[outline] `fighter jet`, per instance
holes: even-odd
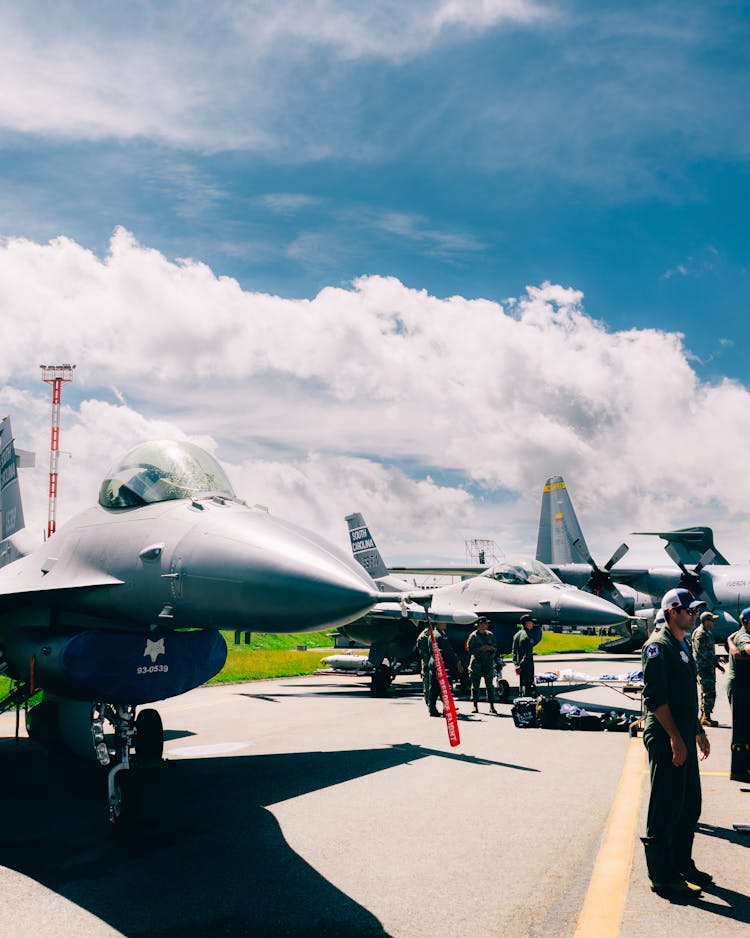
[[[678,586],[687,588],[718,617],[713,631],[716,641],[722,641],[739,627],[738,613],[750,603],[750,564],[730,564],[713,544],[713,532],[709,527],[699,526],[664,532],[632,532],[658,536],[666,541],[665,549],[674,564],[654,567],[628,567],[616,566],[628,550],[627,544],[622,544],[603,567],[598,566],[589,552],[571,501],[568,489],[562,476],[547,479],[543,490],[536,557],[551,567],[562,580],[605,597],[623,608],[633,619],[621,627],[623,640],[601,646],[607,650],[622,651],[641,647],[664,592]]]
[[[0,565],[0,668],[14,683],[0,709],[35,703],[41,690],[45,698],[27,713],[30,738],[92,756],[108,768],[109,819],[117,823],[125,812],[124,787],[131,756],[160,757],[163,739],[161,721],[155,709],[136,710],[141,705],[178,695],[205,682],[223,668],[227,651],[219,629],[240,629],[273,632],[310,631],[358,620],[382,595],[360,565],[318,536],[240,502],[219,462],[201,448],[183,441],[154,441],[137,446],[118,461],[100,485],[98,504],[69,521],[42,545],[31,548],[24,529],[16,459],[9,418],[0,423],[0,504],[3,524]],[[114,730],[105,739],[104,723]]]
[[[387,567],[361,514],[357,513],[347,516],[353,555],[382,589],[393,592],[413,590],[414,586],[394,574],[432,574],[464,577],[462,582],[433,589],[428,615],[447,621],[449,638],[458,652],[463,652],[465,640],[471,630],[465,617],[486,617],[495,636],[500,654],[508,654],[521,616],[529,613],[536,622],[531,634],[535,644],[541,639],[543,625],[552,623],[605,626],[621,623],[628,617],[619,607],[603,599],[566,585],[545,565],[533,559],[520,559],[485,567]],[[369,660],[373,667],[372,690],[380,694],[388,687],[393,678],[412,659],[418,630],[411,622],[394,619],[389,635],[381,631],[373,642],[371,628],[373,617],[383,612],[387,605],[381,603],[365,618],[348,624],[341,629],[348,637],[370,646]]]

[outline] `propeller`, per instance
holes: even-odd
[[[620,544],[602,569],[597,565],[593,558],[584,547],[580,539],[576,539],[572,545],[581,559],[591,567],[592,573],[584,588],[597,595],[606,594],[607,598],[624,608],[627,601],[617,587],[610,572],[612,567],[626,554],[630,547],[625,543]]]
[[[716,556],[716,552],[710,547],[702,554],[692,571],[688,570],[681,558],[678,550],[671,542],[667,542],[665,550],[670,558],[674,561],[681,571],[681,576],[678,586],[687,589],[698,598],[705,592],[700,577],[700,573],[705,566],[712,563]]]

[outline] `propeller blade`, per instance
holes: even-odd
[[[716,556],[715,550],[708,548],[701,556],[694,569],[694,573],[697,574],[702,570],[704,566],[711,564]]]
[[[676,564],[685,576],[689,576],[688,571],[683,562],[678,551],[671,542],[667,542],[664,548],[668,555]]]
[[[598,572],[598,568],[591,555],[587,553],[582,546],[580,538],[574,540],[572,545],[579,557],[586,563],[590,565],[595,572]]]
[[[616,550],[606,564],[604,568],[608,571],[628,552],[629,548],[627,544],[623,542]]]

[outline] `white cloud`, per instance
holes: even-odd
[[[541,5],[533,0],[417,0],[405,4],[392,0],[374,5],[365,2],[343,4],[337,0],[263,0],[250,4],[218,0],[210,9],[176,2],[110,11],[84,1],[74,5],[31,3],[0,10],[0,34],[4,39],[0,63],[0,127],[20,132],[87,139],[147,137],[180,145],[190,143],[213,149],[241,147],[263,150],[276,146],[279,117],[303,86],[305,120],[325,72],[338,61],[368,58],[400,62],[425,53],[437,44],[461,42],[504,23],[530,23],[545,16]],[[324,134],[306,143],[305,152],[325,152]],[[326,47],[322,62],[320,44]]]
[[[612,331],[588,315],[576,289],[544,283],[507,302],[437,297],[385,277],[363,277],[348,288],[327,287],[309,301],[247,292],[194,260],[175,263],[118,229],[104,259],[66,238],[43,244],[12,238],[0,246],[0,410],[12,414],[17,443],[40,454],[28,510],[38,528],[46,515],[45,453],[49,443],[49,396],[39,377],[39,361],[77,363],[74,387],[65,390],[61,448],[74,454],[61,468],[59,519],[94,500],[102,474],[116,456],[146,437],[185,435],[208,443],[229,466],[241,495],[344,541],[343,513],[363,510],[394,562],[406,553],[459,558],[464,537],[494,537],[503,548],[534,550],[540,488],[547,476],[563,474],[571,486],[590,547],[601,557],[628,531],[701,523],[714,525],[721,551],[747,556],[743,533],[734,521],[750,515],[744,455],[726,443],[750,436],[750,398],[745,387],[727,380],[711,386],[698,380],[680,335],[653,330]]]

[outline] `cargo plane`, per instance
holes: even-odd
[[[632,533],[656,535],[666,541],[665,550],[673,563],[659,566],[617,566],[629,549],[624,542],[602,567],[596,564],[586,544],[564,479],[559,475],[546,480],[542,496],[536,557],[551,567],[562,580],[609,599],[636,619],[622,626],[623,641],[608,643],[609,651],[640,647],[646,637],[647,627],[653,620],[663,594],[676,586],[687,588],[717,616],[713,632],[716,641],[722,641],[739,627],[739,612],[750,604],[750,564],[731,564],[715,547],[711,527],[697,526],[670,531]]]

